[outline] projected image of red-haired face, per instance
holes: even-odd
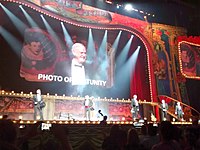
[[[182,42],[181,44],[180,42],[180,54],[181,58],[180,62],[182,66],[182,73],[188,77],[189,78],[195,78],[200,79],[200,56],[199,49],[200,51],[200,46],[198,46],[187,43]]]
[[[59,50],[57,45],[55,41],[53,41],[50,35],[46,32],[40,29],[36,28],[30,28],[26,30],[24,34],[24,42],[23,47],[21,53],[21,59],[20,76],[24,78],[28,81],[43,81],[38,78],[38,74],[53,74],[57,60]]]

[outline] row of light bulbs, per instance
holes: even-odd
[[[53,98],[57,99],[61,98],[59,99],[64,99],[77,100],[84,99],[84,97],[82,97],[79,95],[76,97],[75,97],[71,95],[72,96],[66,96],[64,93],[63,96],[60,96],[56,94],[54,95],[50,95],[48,92],[47,94],[42,96],[45,98]],[[34,93],[33,95],[33,92],[31,92],[28,94],[24,93],[23,91],[20,93],[15,93],[14,91],[8,92],[7,92],[3,90],[1,90],[0,93],[0,95],[5,96],[12,96],[27,97],[33,97]],[[131,101],[131,99],[123,99],[125,98],[121,99],[117,98],[118,99],[109,98],[109,99],[106,97],[102,98],[98,97],[93,100],[100,101],[105,101],[120,102],[126,102],[130,103]],[[158,103],[152,102],[148,102],[145,100],[143,101],[139,100],[140,105],[141,104],[145,103],[143,104],[148,104],[155,105]]]

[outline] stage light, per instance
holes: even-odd
[[[126,4],[125,7],[126,10],[129,11],[133,10],[133,8],[131,4]]]
[[[17,119],[22,120],[23,116],[22,117],[21,115],[17,117],[19,118]]]
[[[36,116],[36,120],[40,120],[40,116]]]
[[[119,9],[121,5],[117,4],[116,8]]]
[[[112,2],[113,1],[109,0],[104,1],[109,4],[112,4]]]
[[[139,12],[144,14],[144,12],[142,11]]]

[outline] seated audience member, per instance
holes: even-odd
[[[5,119],[1,119],[0,122],[0,150],[19,150],[16,145],[17,133],[17,129],[13,122],[10,120]]]
[[[147,129],[148,127],[148,136],[147,136],[142,139],[141,140],[141,145],[147,150],[151,150],[152,146],[160,142],[159,136],[157,134],[157,129],[158,127],[152,125],[154,124],[148,124]]]
[[[119,137],[121,136],[120,133],[121,129],[120,129],[119,125],[115,124],[117,125],[113,125],[110,130],[110,135],[104,139],[103,143],[102,144],[102,149],[105,150],[121,150],[120,143],[121,138]]]
[[[147,129],[148,131],[147,126],[146,124],[145,124],[141,126],[140,130],[140,134],[139,135],[140,141],[143,141],[141,140],[145,138],[148,137],[147,131]]]
[[[127,141],[126,150],[142,150],[142,148],[140,144],[140,141],[139,136],[136,129],[134,128],[132,128],[128,130]]]
[[[191,126],[193,127],[187,127],[185,130],[185,138],[186,142],[185,140],[186,143],[184,147],[184,150],[199,150],[200,148],[200,129],[199,127],[195,127]]]
[[[155,144],[152,148],[152,150],[181,150],[180,146],[178,142],[174,140],[174,127],[171,123],[170,121],[162,121],[159,127],[159,133],[160,139],[161,141],[157,144]]]
[[[72,148],[69,142],[68,131],[64,126],[55,124],[52,124],[52,126],[48,131],[47,129],[43,130],[41,128],[41,123],[43,122],[37,122],[37,123],[31,126],[30,129],[24,137],[23,142],[21,145],[21,149],[24,150],[35,150],[39,149],[44,150],[72,150]]]

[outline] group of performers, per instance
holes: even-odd
[[[133,95],[133,98],[131,100],[131,108],[132,118],[134,122],[135,120],[140,119],[140,114],[139,103],[137,99],[137,95]],[[161,111],[161,119],[165,121],[166,119],[167,121],[167,117],[168,105],[165,101],[166,100],[162,100],[160,105]],[[180,120],[184,119],[183,118],[184,113],[182,108],[180,104],[180,102],[177,102],[177,103],[175,107],[175,115],[177,115],[177,119]]]
[[[182,108],[179,101],[178,103],[177,101],[175,108],[175,115],[177,115],[177,119],[179,120],[183,120],[183,117],[184,113]],[[162,116],[162,120],[167,120],[167,116],[168,104],[164,101],[166,100],[162,100],[161,105]]]
[[[43,109],[46,105],[43,99],[41,94],[41,90],[39,89],[37,89],[36,93],[37,94],[33,96],[34,106],[34,120],[44,120],[43,113]],[[84,103],[83,103],[85,110],[84,118],[87,120],[91,120],[91,111],[95,110],[94,109],[93,105],[94,106],[93,102],[94,98],[93,96],[89,97],[87,94],[84,99]]]
[[[46,105],[42,98],[41,91],[40,89],[37,89],[36,94],[33,98],[34,102],[34,117],[35,121],[37,119],[44,120],[43,115],[43,109]],[[87,95],[84,98],[84,104],[83,102],[85,112],[84,115],[85,120],[91,120],[91,111],[95,110],[94,109],[94,101],[93,103],[94,98],[92,95],[91,97]],[[140,115],[140,110],[139,103],[137,97],[137,95],[133,95],[132,99],[131,100],[131,112],[133,121],[137,121],[136,120],[141,118]],[[161,111],[161,119],[163,120],[167,120],[167,118],[168,104],[164,101],[166,100],[162,100],[160,105]],[[184,113],[180,104],[178,101],[175,107],[175,115],[177,115],[177,119],[180,120],[184,119],[183,118]]]

